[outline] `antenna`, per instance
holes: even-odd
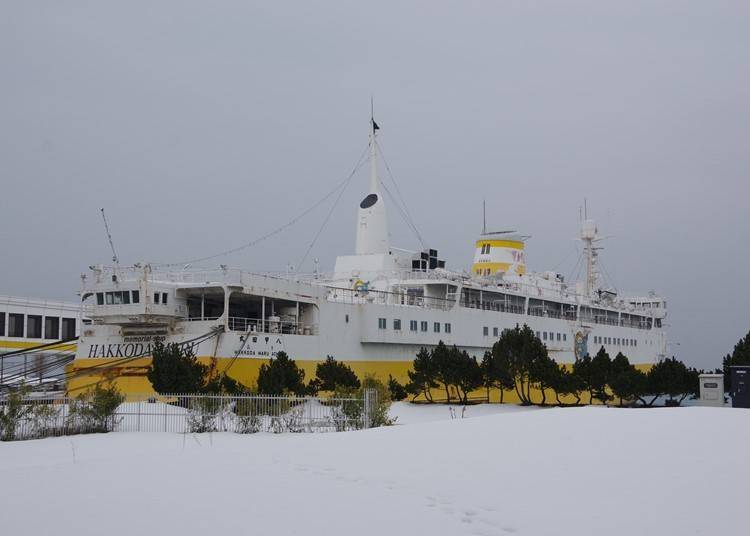
[[[112,260],[116,266],[119,265],[119,259],[117,255],[112,237],[110,231],[107,219],[105,213],[104,208],[100,209],[102,216],[106,234],[113,254]]]
[[[486,200],[483,199],[483,223],[482,234],[486,234]]]

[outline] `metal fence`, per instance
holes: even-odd
[[[26,397],[14,400],[10,397],[0,398],[0,440],[9,441],[98,432],[162,432],[183,433],[228,432],[247,434],[262,432],[279,433],[331,432],[357,430],[372,427],[377,404],[377,390],[367,389],[361,397],[341,398],[251,395],[219,395],[183,394],[131,396],[113,412],[104,410],[95,400],[75,398],[62,398]]]

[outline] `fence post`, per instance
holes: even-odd
[[[367,388],[364,392],[364,420],[363,424],[364,428],[372,428],[372,418],[373,412],[377,403],[377,391],[372,388]]]

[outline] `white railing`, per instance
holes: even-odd
[[[112,413],[100,412],[95,403],[87,399],[26,397],[14,402],[7,396],[0,398],[0,440],[8,441],[101,432],[161,432],[182,433],[231,432],[247,434],[261,432],[281,433],[288,432],[334,432],[372,428],[378,393],[373,389],[366,389],[362,396],[342,397],[308,397],[261,395],[220,395],[184,394],[131,396]]]

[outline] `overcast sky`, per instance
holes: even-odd
[[[207,255],[243,244],[287,222],[346,177],[366,145],[371,94],[381,131],[380,144],[412,216],[429,246],[438,249],[453,269],[469,268],[481,222],[482,199],[486,199],[489,227],[518,230],[532,236],[526,248],[529,269],[575,275],[579,209],[584,199],[607,240],[601,257],[610,282],[621,290],[657,290],[668,298],[670,351],[692,364],[712,368],[750,328],[748,174],[750,167],[750,3],[746,1],[574,2],[272,2],[179,0],[106,2],[4,0],[0,20],[0,293],[73,300],[86,266],[111,260],[98,208],[105,206],[121,262],[176,261]],[[253,270],[280,270],[299,261],[331,208],[333,198],[289,230],[253,248],[216,261]],[[311,271],[314,257],[331,270],[336,254],[353,253],[356,205],[368,186],[365,169],[351,182],[302,270]],[[420,245],[390,204],[392,244],[415,250]]]

